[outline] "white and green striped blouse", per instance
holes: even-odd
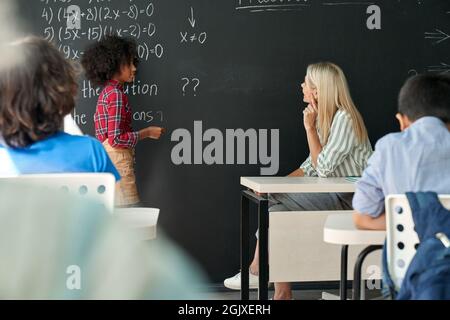
[[[310,155],[300,168],[304,171],[305,176],[320,177],[338,177],[361,176],[373,151],[369,139],[363,144],[359,143],[353,127],[351,117],[344,111],[338,110],[335,115],[332,124],[329,138],[327,143],[323,148],[317,159],[317,167],[314,167]]]

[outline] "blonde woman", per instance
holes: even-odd
[[[332,177],[361,176],[373,151],[368,136],[364,122],[351,97],[346,78],[341,68],[332,63],[325,62],[309,65],[305,79],[301,86],[304,97],[303,101],[309,105],[303,110],[303,124],[306,131],[310,155],[300,167],[289,175],[293,177],[309,176]],[[277,194],[269,195],[270,205],[269,211],[297,211],[348,210],[352,209],[352,200],[353,194],[316,194]],[[289,283],[275,283],[275,300],[292,299],[292,291]],[[259,261],[257,244],[255,255],[250,267],[250,288],[258,288],[258,271]],[[239,272],[236,276],[226,279],[223,284],[230,289],[240,290],[241,276]]]

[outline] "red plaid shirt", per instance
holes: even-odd
[[[107,82],[99,97],[97,104],[96,112],[94,116],[96,137],[103,143],[106,139],[112,147],[121,148],[134,148],[139,140],[139,133],[133,131],[131,126],[132,118],[132,112],[128,102],[128,97],[124,92],[123,87],[118,81],[112,80]]]

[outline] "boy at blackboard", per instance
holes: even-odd
[[[75,106],[75,98],[78,89],[76,71],[72,64],[65,59],[55,46],[43,39],[35,37],[28,37],[4,47],[4,53],[8,58],[8,66],[0,67],[0,177],[12,177],[24,174],[72,173],[112,173],[118,181],[120,176],[101,144],[95,139],[85,136],[75,136],[62,132],[64,117],[71,113]]]
[[[139,141],[149,138],[158,140],[163,132],[163,128],[151,126],[139,131],[133,131],[131,126],[132,116],[132,111],[123,87],[125,83],[133,82],[136,74],[138,62],[136,43],[132,40],[114,36],[109,36],[90,46],[83,55],[82,62],[87,78],[95,85],[103,88],[99,97],[94,117],[96,137],[102,142],[106,150],[122,177],[117,189],[116,205],[121,206],[137,206],[140,201],[137,190],[134,169],[135,154],[134,149]]]

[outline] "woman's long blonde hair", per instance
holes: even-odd
[[[333,63],[327,62],[313,64],[308,66],[307,71],[307,77],[308,85],[313,89],[317,89],[318,99],[318,128],[324,145],[327,143],[329,136],[334,116],[338,110],[343,110],[351,117],[355,134],[359,143],[363,144],[368,138],[367,131],[362,117],[355,105],[351,97],[346,78],[341,68]]]

